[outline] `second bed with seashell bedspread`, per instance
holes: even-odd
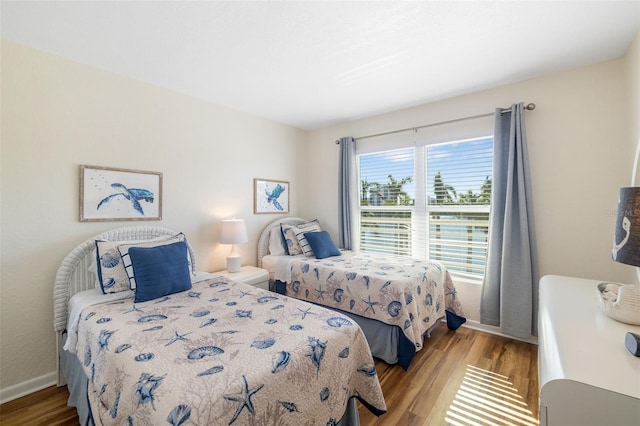
[[[291,280],[286,285],[285,294],[297,298],[359,316],[372,319],[400,328],[407,339],[415,345],[415,351],[419,351],[423,344],[423,337],[441,320],[446,318],[449,328],[456,329],[465,321],[463,309],[450,274],[442,264],[436,262],[422,261],[409,258],[348,251],[342,251],[341,255],[322,259],[307,258],[291,260]]]

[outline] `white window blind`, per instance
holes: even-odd
[[[451,272],[467,275],[472,278],[482,278],[485,269],[490,203],[493,141],[491,137],[415,147],[359,155],[360,193],[360,250],[365,251],[408,256],[441,261]]]
[[[415,159],[414,148],[408,148],[397,150],[359,155],[360,185],[360,241],[359,246],[361,251],[410,256],[412,255],[412,230],[411,226],[415,202]]]

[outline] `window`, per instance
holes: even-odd
[[[359,156],[360,184],[360,251],[412,256],[412,230],[411,226],[415,203],[414,166],[414,148],[409,148]]]
[[[485,274],[491,188],[493,138],[485,138],[451,142],[363,154],[358,155],[360,188],[360,251],[408,256],[441,261],[452,272],[479,279]]]

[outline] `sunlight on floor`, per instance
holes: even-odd
[[[494,425],[533,426],[539,423],[522,398],[507,377],[467,364],[465,375],[452,404],[448,408],[445,419],[450,424],[460,426],[475,425]]]

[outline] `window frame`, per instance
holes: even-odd
[[[446,140],[434,141],[430,143],[425,142],[412,144],[414,167],[413,174],[415,189],[415,196],[413,206],[362,206],[360,195],[362,193],[361,156],[405,149],[411,146],[398,146],[386,149],[368,149],[357,153],[356,157],[359,200],[357,206],[358,228],[355,234],[358,240],[355,247],[360,247],[362,232],[361,222],[363,211],[383,211],[385,207],[390,207],[394,210],[407,210],[411,212],[411,256],[416,258],[430,260],[430,254],[431,238],[429,234],[432,213],[440,211],[445,212],[469,212],[487,214],[487,230],[489,221],[490,205],[462,205],[458,204],[444,205],[434,205],[428,203],[428,192],[429,184],[427,180],[428,162],[427,158],[428,148],[430,147],[469,142],[491,138],[493,150],[493,134],[482,133],[477,136],[459,139],[453,138]],[[484,269],[482,275],[464,272],[450,269],[451,275],[472,283],[482,284]],[[492,171],[494,166],[492,161]]]

